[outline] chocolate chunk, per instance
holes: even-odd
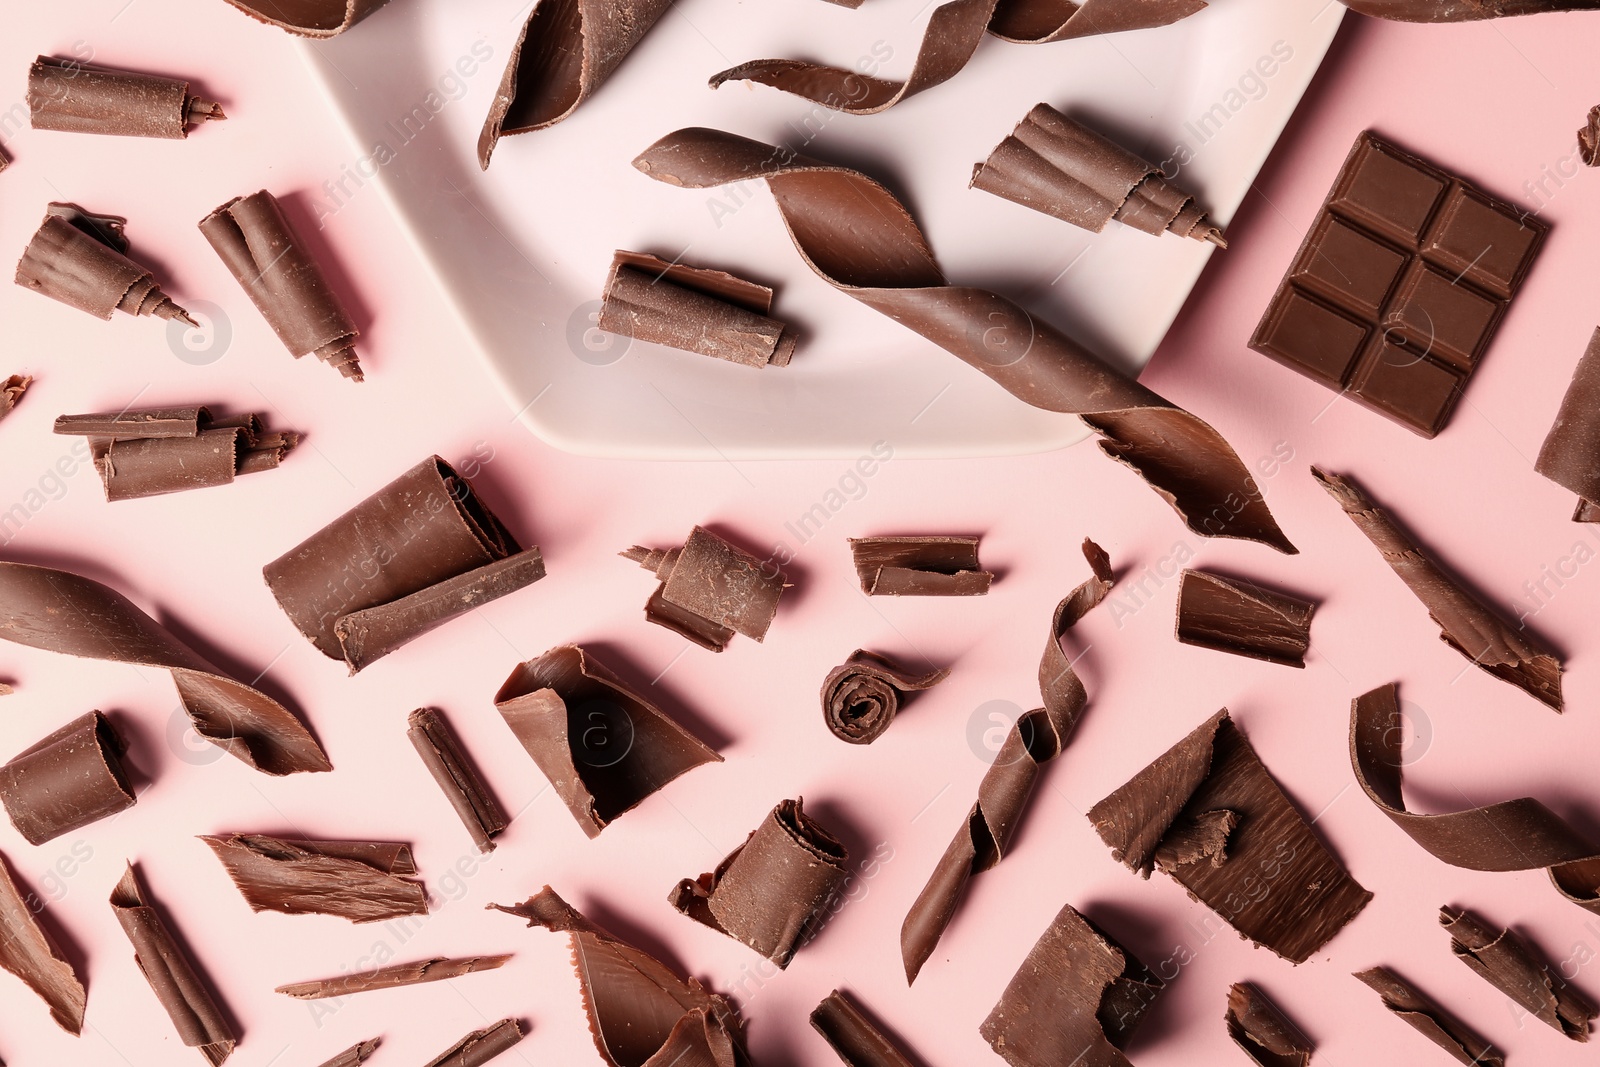
[[[788,585],[777,569],[697,524],[681,548],[654,551],[636,545],[619,554],[654,572],[662,582],[646,606],[646,619],[667,628],[712,651],[722,652],[735,632],[762,642],[777,610],[778,599]]]
[[[137,798],[120,761],[126,745],[100,711],[92,711],[63,726],[0,766],[0,798],[14,826],[30,844],[38,845],[132,806]]]
[[[1585,1042],[1589,1039],[1591,1022],[1600,1012],[1600,1007],[1568,982],[1524,939],[1507,928],[1496,929],[1469,912],[1446,906],[1440,909],[1439,922],[1450,935],[1452,953],[1482,978],[1540,1020],[1574,1041]]]
[[[370,1039],[356,1043],[324,1063],[319,1067],[361,1067],[377,1048],[379,1044],[378,1039]]]
[[[1379,994],[1386,1008],[1448,1053],[1458,1061],[1471,1067],[1504,1067],[1504,1056],[1459,1020],[1388,968],[1375,967],[1353,975]]]
[[[1343,0],[1350,9],[1364,15],[1406,22],[1429,23],[1457,22],[1571,10],[1593,10],[1597,5],[1597,0]]]
[[[1185,569],[1180,580],[1176,622],[1177,641],[1251,658],[1303,668],[1305,652],[1310,648],[1310,624],[1316,608],[1314,604],[1246,582],[1203,571]]]
[[[600,330],[706,355],[752,367],[787,366],[793,354],[797,336],[781,322],[770,317],[773,290],[721,271],[691,267],[646,254],[618,250],[615,255],[597,323]]]
[[[654,179],[685,188],[705,188],[760,178],[766,180],[796,247],[810,267],[837,289],[905,325],[983,373],[1024,402],[1043,409],[1077,415],[1102,438],[1101,451],[1134,469],[1198,534],[1256,539],[1290,554],[1295,551],[1271,515],[1250,472],[1214,428],[1143,387],[1070,338],[999,295],[979,288],[948,286],[914,218],[887,189],[857,171],[812,160],[789,150],[704,128],[690,128],[667,135],[636,158],[633,165]],[[1175,0],[1137,5],[1138,13],[1165,8]],[[943,13],[967,1],[959,0],[935,11],[935,25]]]
[[[64,1030],[74,1035],[81,1033],[86,1003],[86,991],[70,962],[66,960],[52,938],[38,923],[36,914],[44,905],[30,894],[26,897],[14,881],[9,860],[0,855],[0,967],[17,977],[45,1002],[54,1021]]]
[[[1159,168],[1088,127],[1042,103],[1035,106],[982,163],[975,166],[969,185],[1098,233],[1113,219],[1151,234],[1169,232],[1227,248],[1221,229],[1210,221],[1190,195],[1167,181]]]
[[[987,594],[993,579],[992,573],[982,570],[978,560],[979,538],[947,535],[853,537],[849,541],[854,563],[863,592],[869,595],[973,596]]]
[[[432,708],[418,708],[408,717],[408,735],[423,762],[459,816],[481,854],[494,850],[493,838],[509,825],[509,819],[441,715]]]
[[[186,138],[188,124],[226,119],[219,104],[192,95],[187,81],[87,65],[76,61],[39,56],[30,69],[27,96],[33,129],[95,134],[180,139]]]
[[[1521,689],[1559,713],[1563,707],[1561,684],[1563,665],[1558,655],[1540,647],[1527,630],[1510,622],[1430,560],[1416,542],[1350,479],[1330,474],[1313,465],[1312,474],[1341,507],[1423,605],[1440,629],[1442,640],[1482,670]]]
[[[949,676],[948,669],[936,669],[920,676],[901,669],[887,658],[876,653],[858,648],[845,662],[830,671],[822,685],[821,700],[825,721],[830,731],[841,740],[854,744],[868,744],[877,739],[888,727],[898,712],[902,696],[911,692],[927,690]]]
[[[567,644],[517,666],[495,696],[496,706],[518,740],[541,769],[587,836],[595,837],[615,819],[688,770],[723,759],[649,701],[632,690],[581,647]]]
[[[903,921],[900,939],[903,964],[908,983],[913,983],[950,923],[972,876],[993,867],[1002,859],[1044,764],[1054,759],[1067,744],[1087,701],[1087,694],[1061,644],[1064,633],[1107,596],[1114,581],[1109,559],[1099,545],[1086,538],[1081,547],[1094,575],[1069,593],[1056,607],[1038,673],[1043,706],[1017,719],[979,786],[976,801]]]
[[[1157,865],[1248,939],[1296,963],[1303,962],[1357,915],[1371,898],[1318,839],[1223,709],[1089,811],[1089,818],[1115,858],[1146,878]]]
[[[1586,166],[1600,166],[1600,104],[1588,111],[1585,126],[1576,131],[1581,159]]]
[[[914,1063],[884,1034],[880,1031],[848,994],[835,988],[810,1014],[811,1025],[820,1033],[847,1067],[915,1067]]]
[[[0,561],[0,638],[33,647],[70,655],[169,670],[196,733],[256,769],[275,775],[332,769],[322,749],[302,723],[282,705],[256,689],[224,675],[122,595],[94,581],[66,571]]]
[[[117,310],[132,315],[174,319],[197,326],[187,312],[167,297],[155,281],[152,272],[125,256],[126,242],[109,240],[100,226],[78,225],[72,219],[86,216],[110,227],[120,240],[125,219],[112,216],[90,216],[76,205],[52,203],[38,231],[33,235],[16,269],[16,284],[108,321]]]
[[[827,907],[845,882],[848,854],[844,846],[803,810],[801,799],[781,801],[750,836],[712,871],[695,880],[683,879],[668,897],[678,911],[749,946],[781,968],[786,968],[796,951],[820,929]]]
[[[336,977],[278,986],[274,991],[302,1000],[308,1000],[341,997],[356,993],[445,980],[481,971],[498,969],[511,959],[510,954],[502,955],[460,958],[438,957],[390,966],[370,971],[343,974]]]
[[[380,8],[388,0],[291,0],[287,4],[281,0],[227,0],[235,7],[261,22],[276,26],[297,35],[321,39],[331,37],[343,32]]]
[[[290,224],[275,196],[263,190],[228,201],[198,223],[201,231],[287,349],[297,358],[312,353],[351,380],[361,382],[364,376],[353,346],[360,331],[339,297]]]
[[[458,616],[543,578],[544,566],[538,548],[523,549],[475,493],[470,483],[442,458],[432,455],[264,568],[264,578],[286,614],[312,643],[329,658],[344,658],[352,674],[409,641]]]
[[[427,891],[421,882],[405,877],[417,873],[409,845],[385,842],[288,840],[264,835],[234,834],[227,836],[199,836],[215,853],[253,911],[271,910],[290,914],[320,914],[338,916],[356,923],[380,921],[407,915],[427,914]]]
[[[1534,470],[1574,493],[1579,497],[1573,519],[1580,522],[1600,522],[1600,328],[1596,328],[1577,365],[1554,422],[1542,446]]]
[[[128,410],[57,417],[54,433],[89,436],[91,449],[108,501],[125,500],[232,483],[237,474],[275,469],[299,441],[299,435],[291,432],[265,433],[256,414],[215,419],[205,406],[180,409]]]
[[[1266,995],[1251,983],[1239,982],[1229,988],[1225,1016],[1228,1032],[1238,1046],[1260,1067],[1308,1067],[1315,1047]]]
[[[473,1031],[429,1062],[424,1067],[480,1067],[498,1056],[520,1041],[523,1036],[520,1026],[514,1019],[506,1018],[490,1026]]]
[[[1130,952],[1069,905],[1065,905],[1043,933],[980,1028],[980,1033],[1000,1056],[1015,1067],[1132,1067],[1122,1051],[1142,1022],[1146,1011],[1165,984]]]
[[[131,863],[110,896],[110,902],[120,925],[135,949],[135,960],[185,1045],[198,1049],[213,1067],[217,1067],[230,1056],[238,1040],[229,1023],[212,996],[207,982],[200,977],[159,914],[147,899]]]
[[[16,406],[33,380],[31,376],[14,374],[0,381],[0,419],[4,419]]]

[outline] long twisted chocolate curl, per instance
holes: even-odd
[[[1469,21],[1563,11],[1600,9],[1600,0],[1344,0],[1347,7],[1360,14],[1392,20],[1421,23],[1436,23]]]

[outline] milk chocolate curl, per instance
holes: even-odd
[[[479,1067],[494,1059],[520,1041],[523,1036],[520,1026],[514,1019],[506,1018],[490,1026],[473,1031],[427,1063],[424,1067]]]
[[[358,924],[406,916],[428,913],[426,889],[420,881],[405,877],[417,873],[409,846],[386,842],[289,840],[262,835],[234,834],[226,837],[203,835],[199,838],[212,849],[253,911],[271,910],[290,914],[321,914],[341,917]]]
[[[0,381],[0,419],[4,419],[16,406],[33,380],[31,376],[14,374]]]
[[[795,333],[770,315],[773,290],[721,271],[687,266],[646,254],[618,250],[615,255],[597,322],[600,330],[706,355],[751,367],[786,366],[792,358],[797,339]]]
[[[1308,1067],[1315,1047],[1270,999],[1251,983],[1235,983],[1229,990],[1225,1019],[1229,1034],[1240,1048],[1260,1067]]]
[[[517,739],[541,769],[584,832],[593,839],[614,820],[690,769],[723,759],[656,706],[629,687],[581,647],[566,644],[516,667],[496,695],[495,705]]]
[[[131,863],[109,897],[117,919],[134,948],[136,962],[186,1046],[197,1048],[213,1067],[219,1067],[231,1054],[238,1039],[212,996],[207,982],[198,974],[177,943],[160,914],[147,899]]]
[[[360,332],[343,303],[292,228],[277,199],[265,189],[227,202],[198,223],[201,231],[287,349],[297,358],[312,353],[351,380],[362,382],[363,374],[353,346]]]
[[[1304,668],[1304,654],[1310,646],[1309,628],[1317,605],[1251,583],[1203,571],[1185,569],[1180,580],[1175,635],[1180,642],[1270,662]]]
[[[260,691],[224,675],[122,595],[90,579],[59,570],[0,561],[0,638],[33,647],[70,655],[169,670],[196,733],[256,769],[272,775],[331,770],[331,764],[313,736],[290,711]]]
[[[361,1067],[377,1048],[379,1044],[379,1039],[370,1039],[356,1043],[319,1066],[321,1067]]]
[[[419,708],[408,717],[408,735],[420,757],[469,832],[480,853],[493,852],[495,837],[509,825],[509,819],[442,716],[432,708]]]
[[[352,674],[413,639],[458,616],[533,583],[545,575],[538,548],[522,550],[510,532],[477,496],[469,482],[439,456],[431,456],[262,569],[267,584],[291,621],[325,656],[346,661]]]
[[[662,582],[645,607],[646,619],[667,628],[712,651],[721,653],[736,632],[762,642],[777,610],[778,599],[788,585],[776,567],[735,546],[698,524],[680,548],[658,551],[635,546],[619,554],[653,572]]]
[[[1526,940],[1507,928],[1496,929],[1470,912],[1446,906],[1440,909],[1439,922],[1450,935],[1453,954],[1486,981],[1537,1018],[1574,1041],[1588,1042],[1591,1022],[1600,1011],[1594,1002],[1566,981]]]
[[[31,844],[38,845],[132,806],[137,798],[120,761],[126,745],[100,711],[92,711],[63,726],[0,766],[0,798],[14,827]]]
[[[125,256],[127,244],[122,235],[125,219],[113,216],[92,216],[75,205],[51,203],[42,224],[25,249],[15,275],[16,284],[108,321],[117,310],[131,315],[175,319],[197,327],[186,311],[168,298],[155,281],[152,272]]]
[[[983,163],[976,165],[969,185],[1097,233],[1113,219],[1153,235],[1169,232],[1227,248],[1221,231],[1194,202],[1194,197],[1167,181],[1159,168],[1088,127],[1042,103],[1034,107]]]
[[[261,22],[276,26],[293,34],[318,39],[329,38],[345,31],[381,7],[387,0],[276,0],[227,0],[235,7]]]
[[[82,64],[76,61],[40,56],[30,68],[27,93],[32,128],[66,132],[175,139],[186,138],[188,124],[227,118],[218,104],[192,95],[187,81]]]
[[[1564,11],[1594,10],[1600,7],[1600,0],[1344,0],[1347,7],[1360,14],[1399,21],[1422,23],[1438,23],[1468,21]]]
[[[1563,709],[1561,682],[1563,665],[1558,655],[1539,646],[1527,630],[1511,623],[1431,561],[1418,544],[1351,480],[1313,467],[1310,472],[1341,507],[1423,605],[1440,629],[1441,640],[1486,672],[1521,689],[1558,713]]]
[[[232,483],[236,475],[274,469],[297,444],[300,436],[292,432],[266,433],[256,414],[216,418],[205,408],[129,410],[57,417],[54,433],[89,436],[91,449],[108,501],[131,499]]]
[[[1086,538],[1081,546],[1093,574],[1057,604],[1037,675],[1044,706],[1020,717],[1011,729],[979,786],[976,801],[903,921],[900,939],[903,964],[908,983],[913,983],[950,923],[972,876],[993,867],[1002,859],[1042,769],[1064,749],[1087,702],[1087,694],[1060,642],[1067,631],[1108,595],[1114,581],[1109,559],[1099,545]]]
[[[910,673],[879,654],[858,648],[845,662],[830,671],[822,685],[821,698],[825,721],[830,731],[841,740],[854,744],[869,744],[883,734],[897,714],[902,697],[909,693],[929,689],[949,676],[948,669],[936,669],[921,675]]]
[[[345,974],[330,978],[289,984],[277,987],[274,991],[297,999],[308,1000],[342,997],[350,994],[446,980],[481,971],[498,969],[511,959],[510,954],[502,955],[460,958],[438,957],[390,966],[370,971]]]
[[[836,988],[810,1014],[810,1023],[823,1037],[847,1067],[915,1067],[914,1063],[869,1019],[852,997]]]
[[[1534,470],[1579,496],[1573,518],[1577,522],[1600,522],[1600,328],[1596,328],[1576,367],[1553,424],[1542,446]]]
[[[1600,166],[1600,104],[1588,111],[1585,126],[1576,131],[1581,159],[1585,165],[1591,167]]]
[[[1122,1051],[1142,1022],[1144,1014],[1165,983],[1131,953],[1069,905],[1065,905],[1038,940],[979,1030],[998,1055],[1016,1067],[1133,1067]]]
[[[24,895],[13,879],[9,860],[0,855],[0,966],[23,981],[48,1006],[52,1019],[64,1030],[74,1035],[81,1033],[86,1003],[86,992],[80,979],[48,933],[39,924],[35,914],[44,906],[37,898]]]
[[[1504,1067],[1505,1060],[1502,1054],[1458,1019],[1387,967],[1375,967],[1353,975],[1380,995],[1385,1008],[1444,1050],[1459,1062],[1470,1067]]]
[[[852,537],[849,543],[862,591],[868,595],[972,596],[987,594],[994,575],[982,569],[978,561],[979,538],[947,535]]]
[[[844,846],[803,810],[801,799],[781,801],[750,836],[712,871],[695,880],[683,879],[669,896],[669,902],[682,913],[749,946],[781,968],[786,968],[796,951],[817,932],[826,916],[824,912],[845,881],[848,855]]]
[[[1102,438],[1102,451],[1134,469],[1199,535],[1251,538],[1290,554],[1296,550],[1276,524],[1250,472],[1214,428],[1129,379],[1082,346],[999,295],[978,288],[948,286],[919,227],[903,205],[878,183],[851,169],[827,165],[780,148],[713,130],[689,128],[668,135],[639,155],[633,165],[654,179],[683,187],[703,188],[760,178],[766,180],[792,238],[807,264],[834,287],[910,328],[983,373],[1024,402],[1048,410],[1077,415]],[[940,12],[971,1],[956,0]],[[1163,6],[1160,0],[1139,10]]]

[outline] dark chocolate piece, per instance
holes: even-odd
[[[58,653],[169,670],[196,733],[256,769],[272,775],[331,770],[331,764],[313,736],[291,712],[264,693],[224,675],[122,595],[94,581],[68,572],[16,563],[0,562],[0,638]]]
[[[676,632],[711,651],[722,652],[735,632],[762,642],[777,610],[778,601],[787,584],[780,571],[697,524],[681,548],[654,551],[636,545],[619,554],[653,572],[662,582],[646,606],[646,619]]]
[[[1422,23],[1437,23],[1467,21],[1563,11],[1592,10],[1600,6],[1600,0],[1343,0],[1350,9],[1364,15],[1399,21]]]
[[[185,139],[188,125],[227,118],[218,104],[192,95],[187,81],[82,64],[76,61],[39,56],[29,71],[27,98],[33,129],[108,135]]]
[[[1123,1050],[1143,1020],[1143,1016],[1165,983],[1123,946],[1070,906],[1065,905],[1036,943],[979,1029],[994,1051],[1015,1067],[1132,1067]]]
[[[855,567],[863,592],[870,595],[973,596],[987,594],[993,579],[992,573],[982,570],[978,560],[980,538],[949,535],[852,537],[849,542]]]
[[[1460,1062],[1471,1067],[1504,1067],[1504,1056],[1497,1050],[1458,1019],[1387,967],[1376,967],[1353,974],[1380,995],[1385,1008],[1411,1026]]]
[[[619,250],[615,254],[597,323],[601,330],[706,355],[751,367],[786,366],[792,358],[797,336],[778,320],[769,317],[773,296],[771,289],[718,270],[691,267],[646,254]]]
[[[45,1002],[54,1021],[64,1030],[74,1035],[81,1033],[86,1003],[86,991],[70,962],[66,960],[51,937],[38,923],[36,913],[43,908],[43,902],[30,895],[26,897],[14,881],[9,860],[0,855],[0,967],[17,977]]]
[[[1442,430],[1542,244],[1548,226],[1529,213],[1411,155],[1369,132],[1360,134],[1250,342],[1250,347],[1429,438]]]
[[[379,1039],[370,1039],[356,1043],[319,1066],[321,1067],[361,1067],[377,1048],[379,1044]]]
[[[137,798],[120,761],[126,745],[107,719],[98,711],[92,711],[59,728],[0,767],[0,798],[13,825],[30,844],[38,845],[132,806]]]
[[[897,714],[902,697],[911,692],[927,690],[949,676],[948,669],[938,669],[919,675],[904,670],[885,657],[859,648],[845,662],[830,671],[822,685],[821,700],[825,721],[830,731],[841,740],[854,744],[870,744],[884,732]]]
[[[1088,127],[1042,103],[1035,106],[983,162],[975,166],[969,185],[1097,233],[1113,219],[1153,235],[1169,232],[1227,248],[1222,232],[1194,202],[1194,197],[1167,181],[1159,168]]]
[[[1600,166],[1600,104],[1589,110],[1584,127],[1580,128],[1577,133],[1580,157],[1585,165],[1591,167]]]
[[[457,958],[438,957],[389,966],[369,971],[344,974],[330,978],[289,984],[277,987],[274,991],[301,1000],[333,998],[363,992],[445,980],[481,971],[498,969],[512,958],[508,953],[503,955]]]
[[[1556,483],[1574,492],[1579,498],[1572,520],[1582,522],[1600,522],[1600,328],[1596,328],[1576,367],[1553,424],[1542,446],[1535,464],[1535,470]]]
[[[1461,585],[1424,554],[1423,549],[1349,478],[1333,475],[1313,466],[1310,470],[1423,605],[1439,628],[1441,640],[1486,672],[1521,689],[1559,713],[1563,708],[1561,679],[1564,666],[1557,655],[1539,646],[1529,631],[1504,619],[1497,611]]]
[[[275,26],[297,35],[320,39],[329,38],[345,31],[381,7],[388,0],[227,0],[230,4],[259,21]]]
[[[117,919],[134,948],[135,960],[185,1045],[199,1049],[213,1067],[219,1067],[231,1054],[238,1040],[212,995],[208,983],[201,978],[174,938],[160,914],[146,898],[131,862],[109,898]]]
[[[459,816],[481,854],[494,850],[493,838],[507,827],[509,819],[441,715],[432,708],[418,708],[408,717],[408,735],[423,762]]]
[[[253,911],[271,910],[291,914],[325,914],[363,923],[428,913],[427,893],[422,883],[407,877],[417,871],[408,845],[386,842],[289,840],[262,835],[235,834],[227,836],[199,836],[213,850]]]
[[[1309,1067],[1314,1049],[1313,1044],[1262,991],[1250,983],[1240,982],[1229,988],[1225,1018],[1228,1032],[1238,1046],[1260,1067]]]
[[[826,908],[842,887],[846,876],[847,849],[804,811],[802,799],[781,801],[739,847],[722,860],[713,872],[680,881],[668,900],[680,912],[749,946],[781,968],[786,968],[796,951],[817,932],[826,917]]]
[[[847,1067],[915,1067],[914,1063],[869,1019],[852,997],[835,988],[810,1014],[810,1023],[826,1041]]]
[[[705,188],[757,179],[766,180],[792,238],[807,264],[835,288],[905,325],[983,373],[1024,402],[1043,409],[1077,415],[1102,438],[1101,451],[1136,470],[1198,534],[1255,539],[1290,554],[1295,551],[1271,515],[1250,472],[1214,428],[1133,381],[1082,346],[999,295],[979,288],[948,286],[914,218],[888,190],[855,170],[822,163],[778,147],[712,130],[691,127],[668,135],[636,158],[633,165],[652,178],[685,188]],[[1148,13],[1178,0],[1157,0],[1136,9]],[[972,1],[956,0],[935,12],[935,24],[941,13]],[[1114,7],[1097,26],[1117,17]]]
[[[438,456],[432,455],[264,568],[264,578],[286,614],[312,643],[328,657],[346,660],[352,674],[409,641],[458,616],[543,578],[544,566],[538,548],[523,549],[475,493],[469,481]]]
[[[0,381],[0,419],[4,419],[16,406],[33,380],[31,376],[14,374]]]
[[[1176,638],[1180,642],[1270,662],[1304,668],[1304,654],[1310,646],[1310,626],[1316,604],[1262,588],[1254,584],[1207,572],[1185,569],[1181,575],[1176,618]]]
[[[648,700],[632,690],[581,647],[566,644],[516,667],[496,695],[494,703],[515,736],[541,769],[584,832],[592,839],[614,820],[682,774],[701,765],[723,759]]]
[[[353,346],[360,332],[349,312],[290,224],[275,196],[264,190],[228,201],[198,223],[201,231],[290,353],[297,359],[311,352],[345,376],[360,383],[364,376]]]
[[[232,483],[236,475],[274,469],[298,443],[299,435],[292,432],[265,433],[256,414],[217,419],[204,406],[181,409],[129,410],[57,417],[54,433],[89,436],[91,449],[108,501],[131,499]]]
[[[12,161],[10,156],[5,152],[3,148],[0,148],[0,172],[5,171]]]
[[[125,256],[126,242],[121,239],[124,218],[91,216],[74,205],[52,203],[17,266],[15,284],[109,321],[117,310],[131,315],[175,319],[198,327],[188,313],[164,294],[151,271]],[[108,226],[119,240],[108,239],[104,227],[74,224],[74,217],[86,216]]]
[[[1452,953],[1482,978],[1541,1021],[1574,1041],[1588,1042],[1591,1022],[1600,1012],[1600,1007],[1566,980],[1527,941],[1508,928],[1496,929],[1469,912],[1446,906],[1440,909],[1439,922],[1450,935]]]
[[[492,1060],[519,1042],[523,1036],[520,1026],[514,1019],[506,1018],[488,1027],[473,1031],[430,1061],[424,1067],[480,1067]]]

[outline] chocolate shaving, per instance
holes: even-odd
[[[1460,1062],[1471,1067],[1505,1067],[1503,1055],[1459,1020],[1387,967],[1375,967],[1353,975],[1379,994],[1385,1007]]]
[[[198,326],[188,313],[164,294],[151,271],[125,256],[127,242],[122,236],[125,219],[113,216],[93,216],[73,204],[52,203],[18,264],[15,279],[16,284],[108,321],[118,311],[137,316],[154,316]]]
[[[1576,131],[1581,159],[1586,166],[1600,166],[1600,104],[1588,111],[1585,126]]]
[[[261,22],[276,26],[296,35],[324,39],[342,33],[381,7],[388,0],[227,0],[235,7]]]
[[[969,185],[1097,233],[1113,219],[1153,235],[1169,232],[1227,248],[1222,232],[1194,202],[1194,197],[1166,181],[1161,169],[1088,127],[1042,103],[1035,106],[982,163],[975,166]]]
[[[109,897],[117,919],[134,948],[136,962],[185,1045],[199,1049],[213,1067],[217,1067],[230,1056],[238,1040],[206,984],[180,948],[160,914],[147,899],[131,863]]]
[[[987,594],[994,577],[992,573],[982,570],[978,560],[979,538],[948,535],[853,537],[849,542],[855,567],[863,592],[868,595],[976,596]]]
[[[0,419],[4,419],[16,406],[33,380],[31,376],[14,374],[0,381]]]
[[[1071,592],[1057,604],[1037,676],[1044,706],[1017,719],[978,788],[978,798],[903,921],[900,939],[902,957],[908,984],[913,983],[950,923],[973,875],[992,868],[1002,859],[1042,769],[1065,748],[1087,702],[1087,694],[1061,644],[1064,633],[1107,596],[1114,581],[1109,559],[1101,547],[1086,538],[1081,547],[1094,575]]]
[[[869,1019],[852,997],[836,988],[810,1014],[810,1023],[848,1067],[915,1067],[914,1063]]]
[[[809,266],[837,289],[906,325],[991,378],[1022,401],[1043,409],[1078,415],[1102,438],[1102,451],[1136,470],[1198,534],[1256,539],[1290,554],[1295,551],[1272,517],[1252,476],[1223,438],[1208,424],[1131,380],[1080,345],[997,294],[977,288],[948,286],[919,228],[904,206],[879,184],[851,169],[823,164],[784,149],[713,130],[688,128],[668,135],[638,157],[633,165],[654,179],[683,187],[702,188],[759,178],[766,179],[795,244]],[[939,11],[971,2],[958,0]]]
[[[1226,1021],[1228,1032],[1238,1046],[1260,1067],[1309,1067],[1314,1049],[1313,1044],[1304,1035],[1262,991],[1250,983],[1240,982],[1230,986],[1227,1001]]]
[[[825,721],[830,731],[841,740],[854,744],[870,744],[886,730],[898,712],[902,695],[928,689],[944,680],[951,673],[946,669],[936,669],[921,675],[913,674],[897,666],[889,658],[858,648],[845,662],[830,671],[822,685],[821,700]]]
[[[1405,22],[1428,23],[1458,22],[1563,11],[1592,10],[1600,6],[1600,0],[1343,0],[1348,8],[1363,15]]]
[[[332,769],[326,755],[304,725],[281,704],[252,687],[225,676],[121,594],[87,578],[64,571],[0,561],[0,638],[33,647],[70,655],[169,670],[196,733],[257,770],[276,775]]]
[[[600,330],[706,355],[751,367],[786,366],[792,358],[797,339],[795,333],[770,315],[773,290],[721,271],[691,267],[646,254],[618,250],[615,255],[597,322]]]
[[[1144,1014],[1165,983],[1131,953],[1071,906],[1066,904],[1038,940],[979,1030],[998,1055],[1016,1067],[1132,1067],[1122,1051],[1142,1022]]]
[[[368,1039],[351,1046],[324,1063],[319,1067],[361,1067],[377,1048],[379,1044],[379,1039]]]
[[[1534,470],[1574,493],[1580,498],[1572,519],[1579,522],[1600,522],[1600,328],[1596,328],[1576,367],[1553,424],[1542,446]]]
[[[420,757],[471,835],[480,853],[489,853],[495,848],[493,838],[507,827],[509,819],[441,715],[432,708],[418,708],[408,717],[408,735]]]
[[[0,855],[0,967],[19,978],[47,1004],[52,1018],[62,1029],[74,1035],[81,1033],[86,1003],[86,991],[70,962],[66,960],[53,940],[37,921],[36,913],[44,904],[31,896],[25,897],[13,878],[9,860]]]
[[[186,138],[188,124],[226,119],[219,104],[192,95],[187,81],[82,64],[76,61],[39,56],[30,69],[26,97],[34,129],[95,134],[178,139]]]
[[[1539,647],[1528,631],[1511,623],[1431,561],[1413,539],[1352,481],[1314,467],[1310,470],[1423,605],[1441,630],[1441,640],[1486,672],[1521,689],[1559,713],[1563,707],[1561,684],[1563,665],[1558,655]]]
[[[696,880],[683,879],[668,897],[671,905],[682,913],[747,945],[782,968],[786,968],[796,951],[817,932],[825,918],[826,908],[846,881],[847,849],[816,821],[804,813],[801,799],[781,801],[739,847],[722,860],[713,872],[703,874]]]
[[[215,419],[204,406],[181,409],[132,410],[57,417],[54,433],[89,436],[91,449],[108,501],[132,499],[192,489],[231,484],[237,474],[275,469],[298,442],[299,435],[292,432],[265,433],[256,414]]]
[[[363,923],[428,913],[427,893],[422,883],[405,876],[417,873],[409,846],[386,842],[289,840],[263,835],[234,834],[227,836],[199,836],[214,852],[253,911],[271,910],[290,914],[325,914]]]
[[[698,740],[664,712],[626,685],[580,646],[566,644],[516,667],[495,696],[495,705],[518,740],[541,769],[584,832],[593,839],[605,827],[677,777],[705,763],[722,761],[722,757]]]
[[[132,806],[137,798],[121,763],[126,744],[100,711],[92,711],[59,728],[0,767],[0,798],[13,825],[30,844],[38,845]]]
[[[524,550],[476,494],[469,482],[440,457],[432,455],[264,568],[264,579],[286,614],[312,643],[329,658],[344,658],[352,674],[404,644],[458,616],[543,578],[544,563],[537,547]]]
[[[488,1027],[473,1031],[427,1063],[424,1067],[478,1067],[492,1060],[519,1042],[523,1036],[520,1026],[514,1019],[506,1018]]]
[[[437,957],[390,966],[370,971],[344,974],[330,978],[289,984],[277,987],[274,991],[300,1000],[309,1000],[341,997],[355,993],[447,980],[475,972],[498,969],[512,958],[509,954],[491,956],[456,958]]]
[[[1180,642],[1265,661],[1304,668],[1304,656],[1310,645],[1310,626],[1316,604],[1261,588],[1253,583],[1227,578],[1213,573],[1185,569],[1180,580],[1175,633]]]
[[[1588,1042],[1591,1022],[1600,1012],[1600,1008],[1553,969],[1526,940],[1507,928],[1496,929],[1469,912],[1447,906],[1440,909],[1439,922],[1450,935],[1453,954],[1486,981],[1537,1018],[1574,1041]]]
[[[636,546],[618,554],[655,573],[662,583],[646,605],[646,619],[667,628],[712,651],[721,652],[736,632],[761,642],[776,614],[778,600],[788,584],[777,569],[697,524],[682,547],[659,551]]]

